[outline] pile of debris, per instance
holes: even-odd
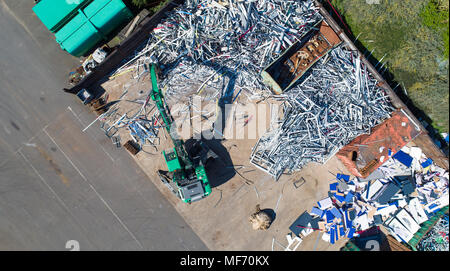
[[[431,229],[421,240],[417,246],[418,251],[449,251],[449,216],[450,215],[446,214],[436,222],[436,223]]]
[[[189,85],[195,84],[189,81],[199,82],[195,89],[199,92],[203,86],[209,86],[219,90],[227,89],[235,93],[242,89],[251,97],[267,95],[271,92],[263,83],[259,74],[269,64],[274,60],[286,49],[308,32],[322,17],[315,6],[312,0],[298,1],[271,0],[241,1],[187,0],[183,5],[174,9],[151,33],[145,45],[112,74],[112,76],[129,71],[134,71],[137,79],[145,72],[144,65],[153,62],[159,62],[162,74],[162,89],[167,91],[166,97],[183,94],[186,88],[182,87],[176,87],[177,84],[185,85],[187,80]],[[225,75],[233,79],[228,81],[229,87],[222,87],[223,82],[218,79],[221,75]],[[218,91],[216,97],[220,98],[226,93]],[[205,69],[213,72],[203,73]]]
[[[152,103],[150,98],[151,92],[146,93],[147,96],[132,100],[128,99],[128,88],[127,88],[107,111],[101,115],[89,125],[85,129],[89,128],[95,121],[99,120],[101,123],[100,127],[107,137],[111,139],[119,148],[120,144],[120,136],[118,132],[120,129],[124,129],[128,130],[129,135],[138,148],[136,149],[141,150],[145,146],[155,147],[155,146],[159,145],[159,130],[164,127],[164,123],[160,120],[158,111],[156,110],[156,106]],[[124,113],[120,111],[120,104],[124,102],[130,102],[137,105],[135,108]],[[145,92],[141,91],[142,94],[136,93],[132,96],[143,96]]]
[[[164,91],[166,101],[171,102],[174,100],[178,102],[197,94],[198,95],[203,93],[204,99],[208,101],[215,101],[221,93],[226,88],[229,83],[228,77],[223,77],[222,74],[210,67],[197,64],[192,61],[184,60],[177,66],[162,80],[161,87]],[[197,76],[191,76],[195,74]],[[207,86],[207,92],[205,90]]]
[[[385,91],[378,86],[377,80],[373,78],[356,53],[346,50],[342,44],[328,53],[325,57],[321,59],[304,75],[305,79],[299,84],[282,94],[274,96],[274,98],[284,101],[284,116],[279,127],[271,131],[259,139],[253,150],[250,160],[254,165],[271,175],[277,180],[285,170],[289,173],[300,169],[310,161],[324,163],[343,147],[356,137],[362,134],[370,134],[371,128],[388,118],[394,110]]]
[[[408,243],[419,229],[421,224],[431,218],[433,214],[449,204],[448,188],[449,184],[449,173],[436,165],[421,152],[420,148],[413,148],[403,147],[401,155],[395,154],[379,170],[382,177],[367,181],[362,181],[356,177],[351,181],[349,175],[337,174],[336,181],[330,184],[329,196],[319,201],[317,207],[313,207],[310,213],[304,214],[301,225],[304,229],[298,230],[299,223],[297,221],[290,227],[293,232],[301,232],[303,237],[316,230],[324,232],[322,239],[333,244],[342,237],[352,238],[374,226],[384,226],[390,234],[400,242]]]
[[[148,65],[158,62],[160,79],[158,83],[169,106],[183,104],[187,106],[172,113],[187,114],[188,110],[204,110],[195,107],[190,97],[200,95],[202,103],[233,103],[240,95],[250,101],[259,100],[270,95],[271,91],[262,81],[260,72],[286,49],[305,35],[323,18],[312,0],[296,1],[273,0],[241,1],[187,0],[168,14],[150,34],[148,40],[137,49],[134,55],[125,60],[122,66],[109,75],[110,79],[132,71],[134,80],[131,84],[136,85],[146,79],[149,73]],[[128,112],[124,115],[110,111],[101,118],[109,124],[106,130],[109,135],[121,128],[128,129],[133,140],[141,146],[154,144],[158,129],[162,126],[157,120],[157,113],[151,114],[152,102],[143,97],[130,101],[130,93],[120,101],[126,100],[143,106],[132,114]],[[213,108],[207,112],[201,111],[202,118],[207,119],[211,127],[217,117],[217,109]]]

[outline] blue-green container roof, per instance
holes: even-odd
[[[49,30],[53,33],[57,31],[59,27],[72,17],[75,12],[79,9],[93,1],[94,0],[41,0],[32,8],[36,15]]]
[[[90,50],[101,41],[106,39],[108,35],[118,27],[132,18],[132,13],[121,0],[42,0],[32,9],[47,28],[55,34],[56,40],[64,50],[75,56],[81,56]]]

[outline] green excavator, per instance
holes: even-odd
[[[159,170],[158,175],[163,183],[177,196],[185,202],[190,203],[197,201],[206,197],[211,193],[211,188],[206,171],[206,165],[214,159],[219,157],[201,140],[189,139],[187,144],[175,134],[177,132],[172,130],[173,119],[161,91],[158,87],[157,80],[157,67],[153,63],[150,68],[152,87],[151,98],[155,102],[166,130],[172,140],[174,147],[163,152],[168,171]]]

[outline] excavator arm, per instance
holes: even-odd
[[[157,107],[161,117],[165,125],[166,130],[173,142],[174,146],[173,151],[163,153],[170,172],[180,169],[183,169],[183,167],[190,167],[191,163],[186,152],[184,148],[184,143],[182,140],[174,138],[172,131],[173,118],[171,116],[169,108],[165,102],[164,97],[161,91],[158,87],[157,80],[156,68],[155,64],[152,64],[150,70],[152,86],[152,90],[151,95],[153,101],[155,101]]]
[[[171,118],[169,110],[164,100],[164,98],[161,91],[159,90],[157,82],[156,68],[155,64],[152,64],[150,69],[152,86],[152,90],[151,97],[153,101],[155,101],[157,107],[165,125],[166,129],[170,135],[171,126],[173,122],[172,118]]]
[[[173,173],[172,176],[172,181],[178,185],[178,194],[184,201],[189,203],[198,200],[207,196],[211,193],[211,189],[205,169],[203,164],[196,164],[194,165],[186,150],[184,141],[174,137],[172,130],[173,119],[170,113],[170,110],[165,102],[164,97],[160,89],[158,88],[156,67],[153,63],[150,68],[150,72],[152,85],[151,99],[155,102],[166,129],[174,145],[174,148],[167,151],[163,151],[164,158],[166,162],[169,172]],[[167,179],[161,178],[165,183],[167,183]]]

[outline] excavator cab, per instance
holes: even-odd
[[[165,151],[163,151],[163,155],[167,166],[169,171],[169,172],[173,172],[182,168],[178,155],[175,148]]]
[[[209,162],[219,157],[218,155],[208,147],[205,143],[200,140],[196,140],[192,139],[183,144],[186,150],[187,156],[188,161],[184,161],[179,155],[176,148],[171,149],[163,152],[168,171],[159,170],[158,173],[162,182],[176,195],[186,203],[191,203],[199,200],[207,196],[211,193],[211,189],[206,172],[205,168]]]

